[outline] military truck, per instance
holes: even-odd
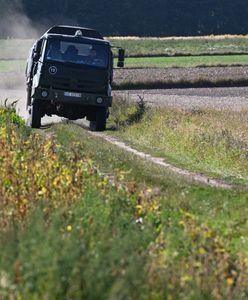
[[[112,47],[110,43],[102,37],[100,33],[93,29],[88,28],[60,25],[51,28],[39,39],[35,43],[30,51],[26,67],[27,101],[27,109],[29,113],[29,122],[31,127],[36,128],[40,128],[41,124],[41,118],[45,115],[50,116],[54,114],[72,120],[80,119],[86,117],[90,124],[90,130],[99,131],[105,130],[106,126],[106,122],[112,102],[111,87],[113,76],[114,61]],[[118,47],[118,60],[117,67],[124,67],[124,49]]]

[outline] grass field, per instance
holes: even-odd
[[[29,50],[34,42],[34,40],[9,39],[1,39],[0,42],[0,59],[26,59],[28,55]]]
[[[247,162],[248,152],[248,129],[246,120],[248,119],[248,111],[236,112],[225,110],[215,110],[201,109],[183,110],[162,107],[150,109],[146,112],[141,122],[127,126],[121,126],[125,121],[125,113],[123,116],[119,111],[116,116],[114,110],[111,116],[113,127],[120,128],[120,130],[113,133],[138,149],[163,158],[172,163],[189,169],[195,171],[201,172],[222,178],[230,181],[248,183],[248,166]],[[123,99],[118,101],[119,105],[125,106]],[[126,111],[133,108],[128,108],[128,103]],[[126,118],[129,118],[127,113]]]
[[[127,58],[125,62],[125,67],[147,67],[145,68],[154,67],[159,67],[163,68],[170,67],[185,67],[206,66],[210,66],[233,65],[242,65],[248,63],[248,55],[236,55],[234,56],[206,56],[184,57],[153,57],[131,58]]]
[[[231,56],[206,56],[184,57],[153,57],[131,58],[126,58],[125,63],[125,68],[133,68],[131,67],[140,68],[149,68],[156,67],[160,68],[177,67],[185,67],[208,66],[219,66],[244,65],[248,64],[248,55],[233,55]],[[7,61],[3,60],[0,60],[0,71],[21,71],[25,69],[26,60],[11,60]],[[115,65],[118,63],[115,61]]]
[[[109,39],[114,45],[122,47],[126,50],[127,56],[133,56],[160,55],[191,54],[195,54],[206,53],[213,54],[218,53],[247,52],[248,46],[248,41],[247,37],[233,38],[221,38],[217,39],[209,37],[205,39],[199,39],[195,38],[189,39],[172,38],[166,39],[153,38],[127,39]]]
[[[163,170],[142,162],[110,145],[90,136],[82,129],[73,125],[57,125],[49,130],[49,135],[44,138],[22,126],[22,122],[13,111],[0,109],[0,141],[1,145],[0,160],[0,193],[5,201],[1,201],[0,227],[0,296],[4,299],[138,299],[201,299],[246,299],[247,295],[248,262],[247,257],[247,206],[246,194],[241,191],[227,191],[197,186],[181,179]]]
[[[123,37],[115,38],[107,38],[114,46],[120,46],[126,49],[126,56],[144,56],[157,55],[155,56],[182,54],[200,54],[233,53],[247,53],[248,45],[248,40],[247,36],[235,36],[211,37],[212,36],[204,38],[173,38],[173,37],[164,39],[162,38],[121,38]],[[0,59],[26,59],[28,52],[35,40],[6,39],[8,40],[0,40]]]
[[[7,72],[18,71],[16,72],[23,71],[24,73],[26,61],[22,60],[0,60],[0,72]]]

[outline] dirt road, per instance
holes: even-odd
[[[9,104],[15,101],[17,101],[16,110],[17,108],[17,113],[26,120],[27,120],[28,116],[28,114],[26,110],[26,91],[24,87],[15,90],[5,89],[0,89],[0,104],[4,103],[6,99],[8,99],[7,104],[9,103]],[[53,123],[60,122],[61,118],[54,116],[50,117],[46,116],[47,117],[42,118],[42,123],[43,125]]]
[[[209,108],[228,109],[236,111],[244,109],[248,109],[248,87],[241,87],[237,88],[209,88],[187,89],[150,90],[124,91],[114,91],[114,95],[125,95],[126,98],[137,102],[139,99],[138,95],[143,97],[150,105],[160,106],[177,107],[188,109],[199,108]],[[17,106],[17,110],[20,115],[26,119],[27,115],[25,106],[26,96],[25,87],[14,90],[6,89],[0,89],[0,101],[2,104],[7,97],[10,102],[18,100]],[[57,117],[46,117],[42,119],[42,124],[56,122],[61,119]]]
[[[248,87],[243,87],[235,88],[206,88],[178,89],[156,90],[149,90],[115,91],[114,94],[117,95],[125,95],[126,98],[133,101],[139,101],[139,96],[144,97],[144,100],[149,104],[153,106],[161,106],[176,107],[186,109],[204,108],[208,108],[227,109],[235,111],[239,111],[243,109],[248,109]]]
[[[163,90],[159,90],[118,92],[114,92],[115,95],[124,94],[131,100],[139,100],[138,95],[142,95],[146,101],[153,105],[160,106],[168,106],[179,107],[189,109],[203,107],[211,107],[223,109],[229,109],[237,111],[243,109],[248,109],[248,88],[235,88],[225,89],[215,88],[205,89],[183,89]],[[115,139],[102,133],[90,133],[93,135],[103,139],[135,155],[140,158],[161,166],[193,181],[194,181],[216,187],[228,188],[232,188],[232,186],[218,179],[213,179],[203,175],[178,168],[165,162],[162,158],[154,157],[138,151]],[[17,111],[23,118],[27,119],[28,116],[25,107],[25,100],[26,96],[25,89],[13,90],[2,90],[0,92],[0,102],[4,102],[7,97],[10,103],[13,101],[18,100],[17,107]],[[42,125],[60,122],[61,119],[55,116],[51,117],[46,117],[42,118]],[[82,122],[80,121],[76,123],[82,126]]]

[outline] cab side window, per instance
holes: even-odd
[[[34,47],[33,52],[33,59],[34,61],[38,61],[40,57],[42,52],[43,40],[44,39],[40,39],[40,41],[39,39]]]

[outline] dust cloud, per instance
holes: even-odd
[[[4,3],[2,9],[4,10],[0,14],[1,19],[0,20],[0,38],[19,38],[23,39],[32,38],[37,38],[39,34],[37,26],[31,21],[25,13],[23,9],[21,1],[17,0],[12,1],[8,3]],[[1,0],[0,3],[1,5]]]
[[[1,90],[23,89],[25,89],[25,76],[24,71],[22,72],[18,71],[20,72],[0,72],[0,99],[1,97]]]
[[[39,31],[37,27],[31,21],[26,15],[23,11],[21,1],[16,0],[9,3],[3,3],[2,7],[3,11],[0,12],[0,39],[2,39],[0,47],[0,59],[2,66],[0,70],[0,90],[1,88],[0,100],[5,93],[3,90],[14,90],[18,89],[22,90],[25,89],[25,64],[24,62],[27,58],[29,49],[33,42],[39,35]],[[14,64],[16,60],[23,60],[23,71],[19,66],[18,70],[15,70],[15,67],[11,67],[11,72],[7,66],[12,64],[12,60]],[[19,39],[19,41],[13,40],[15,39]]]

